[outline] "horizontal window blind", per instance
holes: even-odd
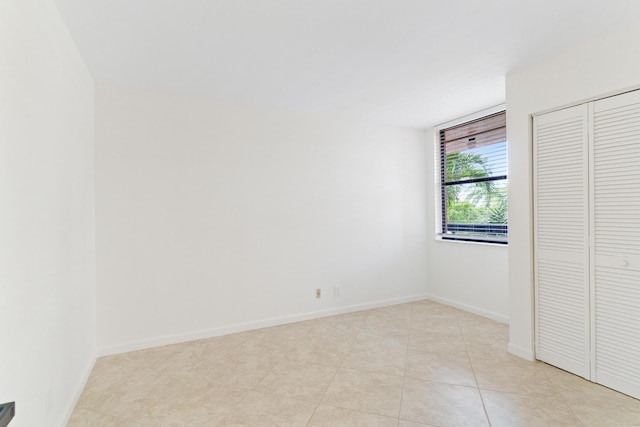
[[[443,239],[465,240],[503,243],[507,242],[507,154],[506,131],[506,115],[504,111],[478,119],[440,130],[440,151],[442,218],[441,235]]]

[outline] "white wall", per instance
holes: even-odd
[[[509,271],[510,343],[510,351],[523,357],[533,358],[533,302],[532,229],[532,191],[531,114],[597,97],[640,85],[640,21],[637,25],[621,30],[610,36],[596,40],[539,64],[507,76],[506,98],[507,108],[507,131],[509,143],[509,211],[510,226]]]
[[[436,217],[436,187],[438,181],[435,177],[440,173],[434,137],[434,129],[428,129],[425,134],[428,145],[427,168],[427,188],[426,199],[430,206],[427,212],[427,237],[428,283],[427,290],[429,298],[468,311],[505,323],[508,319],[507,246],[503,245],[467,242],[458,242],[436,239],[437,228]]]
[[[426,253],[425,146],[422,132],[304,115],[266,108],[251,108],[196,98],[98,85],[96,95],[97,253],[98,261],[98,342],[103,354],[245,329],[327,313],[353,309],[355,305],[402,301],[426,292]],[[332,285],[340,284],[342,296],[332,296]],[[314,294],[317,287],[324,289],[324,297],[317,301]]]
[[[5,0],[0,3],[0,150],[0,323],[2,330],[0,341],[0,402],[16,401],[16,415],[11,427],[54,426],[65,424],[95,359],[96,351],[95,296],[94,157],[94,83],[50,0]]]

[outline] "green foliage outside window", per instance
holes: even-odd
[[[488,181],[479,183],[461,184],[447,186],[447,219],[449,223],[468,224],[507,224],[507,211],[506,188],[501,181]],[[447,181],[454,181],[490,177],[492,172],[487,163],[487,159],[480,154],[464,152],[446,154],[446,173]]]

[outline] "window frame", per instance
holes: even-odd
[[[445,123],[434,127],[434,142],[436,188],[435,189],[437,205],[435,209],[436,213],[435,235],[437,241],[455,242],[476,243],[504,246],[508,245],[508,227],[506,231],[506,237],[493,239],[485,236],[457,236],[444,233],[446,225],[446,186],[444,182],[446,170],[445,164],[444,151],[442,147],[441,133],[444,130],[471,122],[502,112],[506,112],[505,104],[501,104]],[[484,181],[499,181],[508,182],[508,170],[506,175],[498,177],[479,178],[477,182]],[[462,180],[458,184],[470,181],[476,182],[476,180]],[[508,168],[508,158],[507,160],[507,170]]]

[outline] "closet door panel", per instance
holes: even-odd
[[[595,381],[636,397],[640,397],[640,91],[626,94],[593,102],[593,214],[594,233],[593,237],[594,297]]]
[[[534,117],[534,186],[535,226],[534,230],[536,291],[536,354],[539,359],[586,378],[590,375],[589,341],[590,335],[589,322],[588,213],[588,106],[582,105]]]

